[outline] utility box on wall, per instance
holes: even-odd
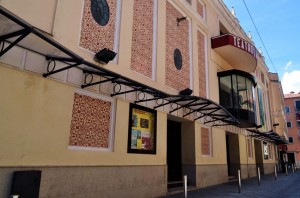
[[[41,171],[37,170],[33,170],[29,171],[15,171],[13,175],[13,178],[11,190],[11,195],[19,195],[20,198],[38,198],[39,196],[39,192],[41,176]]]

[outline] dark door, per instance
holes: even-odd
[[[168,182],[177,181],[181,181],[182,179],[182,171],[181,150],[181,123],[169,120],[168,119],[167,126],[167,154],[168,174]]]
[[[227,132],[226,135],[226,146],[227,158],[228,172],[228,176],[237,176],[238,169],[239,171],[240,169],[240,162],[239,143],[239,139],[237,134],[235,134]]]
[[[294,153],[287,153],[288,160],[289,164],[295,164],[295,157]]]

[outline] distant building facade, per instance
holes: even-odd
[[[300,162],[300,153],[299,155],[300,147],[300,140],[299,142],[300,136],[300,93],[296,93],[292,92],[289,94],[285,94],[284,98],[285,102],[286,125],[288,129],[288,138],[289,142],[287,152],[287,161],[291,163],[296,164],[299,168]]]
[[[182,176],[187,175],[189,187],[200,188],[227,182],[241,170],[242,179],[256,176],[258,166],[263,174],[272,173],[279,160],[279,145],[285,145],[286,131],[284,124],[282,90],[277,74],[270,74],[262,56],[256,49],[254,44],[222,1],[198,0],[103,0],[41,1],[1,0],[0,18],[0,79],[1,101],[0,112],[0,197],[8,197],[16,188],[18,177],[28,173],[34,182],[40,197],[157,197],[166,195],[170,189],[182,185]]]

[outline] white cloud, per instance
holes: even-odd
[[[293,63],[294,62],[290,61],[285,65],[284,69],[286,70],[290,67],[291,67]]]
[[[296,93],[300,92],[300,70],[295,70],[293,71],[284,73],[281,81],[283,89],[284,94],[287,94],[293,91]]]

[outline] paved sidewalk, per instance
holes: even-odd
[[[293,174],[289,172],[288,176],[282,173],[278,173],[278,177],[276,181],[274,175],[275,174],[263,175],[261,177],[261,184],[259,187],[258,184],[257,177],[245,180],[242,180],[242,184],[241,193],[238,193],[238,182],[232,182],[214,186],[200,189],[196,190],[188,191],[187,198],[218,197],[226,198],[235,197],[239,197],[258,198],[262,197],[265,198],[269,197],[276,198],[300,198],[300,168]],[[165,197],[172,198],[183,198],[185,194],[181,193],[177,193],[179,194],[174,194]]]

